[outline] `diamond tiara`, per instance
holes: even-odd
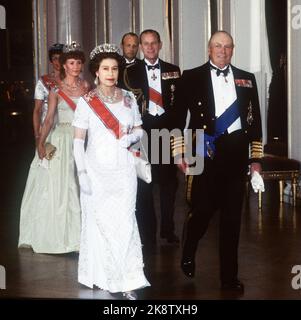
[[[101,53],[119,53],[119,48],[114,44],[105,43],[100,45],[99,45],[94,48],[91,52],[90,54],[90,58],[91,60],[97,55]]]
[[[72,51],[80,50],[81,47],[80,44],[75,41],[73,41],[69,44],[65,44],[63,50],[64,54],[65,53]]]

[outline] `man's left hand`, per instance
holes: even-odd
[[[261,175],[260,174],[262,169],[261,168],[261,164],[259,163],[252,163],[250,167],[251,177],[251,184],[253,189],[256,194],[258,191],[263,192],[265,191],[264,182]]]

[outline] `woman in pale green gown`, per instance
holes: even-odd
[[[75,46],[66,46],[65,51],[60,57],[61,67],[61,84],[49,93],[48,110],[42,127],[36,155],[31,165],[22,201],[20,223],[19,247],[31,247],[35,253],[50,253],[54,254],[65,253],[79,250],[80,234],[80,222],[81,216],[78,185],[75,174],[73,151],[73,128],[71,124],[78,99],[90,89],[87,82],[79,77],[85,60],[84,54]],[[46,160],[45,142],[47,141],[57,148],[52,160]],[[57,123],[51,132],[54,119],[57,113]]]

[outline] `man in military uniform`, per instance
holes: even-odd
[[[127,32],[129,33],[125,33],[122,37],[120,46],[122,50],[123,55],[120,63],[119,70],[118,82],[118,86],[123,87],[124,87],[123,79],[124,77],[124,72],[126,68],[134,64],[141,62],[141,61],[137,56],[138,51],[139,47],[139,39],[138,35],[132,32]]]
[[[221,288],[225,290],[232,290],[242,293],[245,287],[238,279],[238,250],[242,205],[245,188],[247,168],[249,163],[252,176],[252,185],[255,191],[264,191],[263,181],[259,174],[261,169],[260,160],[262,156],[262,133],[260,111],[255,75],[239,69],[230,64],[234,47],[232,36],[222,30],[212,35],[208,45],[209,61],[203,65],[194,69],[184,71],[177,91],[175,113],[173,114],[174,126],[183,129],[185,124],[187,109],[191,114],[189,130],[204,129],[204,140],[196,139],[195,151],[198,156],[204,156],[204,169],[201,174],[188,176],[187,183],[187,195],[191,208],[186,220],[183,233],[183,249],[181,267],[185,275],[189,277],[194,277],[195,269],[195,256],[199,239],[203,237],[207,229],[210,220],[216,210],[220,210],[220,229],[219,236],[220,270]],[[182,137],[175,137],[173,152],[180,168],[184,171],[187,166],[183,150]],[[249,144],[251,144],[251,159],[249,160]],[[197,145],[197,140],[202,141],[201,145]]]
[[[125,66],[129,65],[134,64],[138,61],[140,61],[141,60],[137,58],[137,55],[139,47],[139,39],[138,35],[132,32],[131,32],[124,34],[121,41],[121,46],[123,53],[123,57]]]
[[[129,90],[133,91],[136,96],[142,116],[143,123],[142,127],[146,132],[148,136],[149,150],[151,145],[151,129],[161,129],[170,127],[168,113],[174,108],[175,98],[175,93],[180,75],[180,71],[179,67],[163,61],[159,57],[159,52],[162,47],[159,32],[149,29],[143,31],[140,36],[140,48],[144,56],[144,60],[126,68],[124,75],[124,87]],[[174,219],[173,221],[175,196],[177,187],[177,169],[175,164],[163,164],[161,160],[159,164],[152,164],[152,183],[148,184],[140,180],[138,182],[136,215],[144,249],[153,249],[156,242],[156,219],[153,200],[153,182],[159,183],[160,193],[161,221],[160,236],[169,243],[178,243],[179,240],[174,231]],[[148,155],[151,161],[151,153],[149,151]]]

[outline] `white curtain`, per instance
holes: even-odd
[[[255,74],[257,83],[260,103],[263,129],[263,142],[266,143],[267,135],[267,117],[268,95],[268,89],[271,81],[272,73],[269,54],[265,14],[265,0],[233,0],[231,3],[231,31],[235,45],[234,55],[232,60],[233,64],[240,68],[251,72]]]
[[[194,68],[203,64],[208,60],[208,53],[207,46],[211,31],[210,20],[210,1],[200,0],[178,0],[179,22],[179,40],[178,38],[179,46],[179,62],[181,70]]]
[[[4,6],[0,5],[0,29],[6,29],[6,11]]]
[[[288,52],[288,122],[289,152],[289,156],[300,161],[301,161],[301,126],[300,128],[301,110],[301,60],[300,58],[301,54],[301,17],[301,11],[300,0],[290,0],[288,3],[289,20],[288,21],[288,29],[289,33],[288,38],[289,43]]]

